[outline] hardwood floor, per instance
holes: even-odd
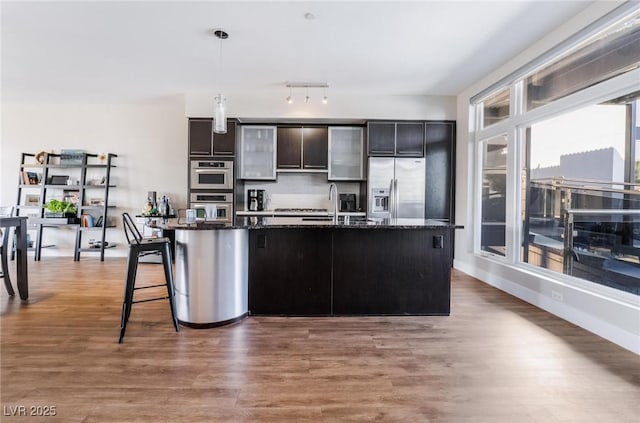
[[[209,422],[247,421],[256,422],[381,421],[424,422],[638,422],[640,418],[640,358],[607,341],[454,270],[451,315],[447,317],[276,318],[251,317],[235,325],[213,329],[173,329],[167,302],[135,303],[123,345],[117,344],[125,269],[124,259],[73,261],[69,258],[45,259],[40,262],[29,261],[30,297],[28,304],[0,293],[1,327],[1,422]],[[161,279],[161,265],[146,264],[140,266],[139,281]],[[32,417],[29,412],[45,410],[31,407],[55,407],[56,417]],[[11,416],[18,406],[25,406],[26,416]]]

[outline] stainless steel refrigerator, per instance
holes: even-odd
[[[403,158],[369,157],[368,176],[369,204],[367,216],[373,218],[424,218],[425,214],[425,158]]]

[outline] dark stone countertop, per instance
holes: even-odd
[[[359,229],[460,229],[464,226],[440,222],[436,220],[422,219],[382,219],[350,218],[347,224],[341,217],[338,224],[334,224],[332,219],[320,217],[237,217],[233,223],[199,222],[193,225],[175,224],[157,225],[162,228],[177,230],[255,229],[292,228],[322,228]]]

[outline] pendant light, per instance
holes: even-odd
[[[226,134],[227,130],[226,98],[219,92],[215,98],[214,111],[214,122],[213,129],[214,133],[222,134]],[[220,65],[219,67],[220,71],[220,75],[218,79],[221,80],[222,72],[222,40],[227,39],[230,35],[221,29],[213,31],[215,36],[220,39],[219,59]]]

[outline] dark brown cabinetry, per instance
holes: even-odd
[[[331,231],[309,229],[267,229],[250,231],[249,236],[250,247],[249,276],[249,309],[252,314],[315,315],[328,315],[331,311]]]
[[[369,122],[368,127],[368,137],[369,155],[374,156],[393,156],[395,153],[395,137],[396,125],[392,122]]]
[[[426,122],[426,151],[425,155],[426,163],[426,199],[425,218],[430,219],[435,219],[453,222],[454,218],[453,214],[455,166],[455,136],[456,126],[454,121],[443,121],[439,122]]]
[[[413,228],[409,229],[293,228],[255,229],[249,232],[249,309],[252,314],[291,315],[328,315],[407,314],[448,315],[450,311],[450,248],[452,229]]]
[[[213,132],[213,122],[211,118],[194,118],[189,120],[189,156],[231,156],[235,155],[236,124],[235,120],[227,120],[227,134],[217,134]]]
[[[303,130],[303,169],[328,169],[328,127],[305,127]]]
[[[424,144],[425,138],[424,127],[424,123],[420,122],[398,122],[396,125],[396,144],[395,151],[396,155],[401,156],[422,157],[424,153]]]
[[[278,127],[277,138],[277,168],[284,170],[302,169],[311,170],[323,170],[327,169],[328,152],[328,127]]]
[[[450,279],[449,254],[450,230],[410,229],[371,230],[346,229],[334,231],[333,248],[333,315],[388,314],[394,315],[411,314],[448,315],[450,311]],[[434,240],[442,236],[443,248],[434,248]]]
[[[368,122],[368,143],[369,147],[368,151],[370,156],[395,156],[422,157],[424,154],[424,141],[425,139],[423,122]]]
[[[277,132],[277,169],[300,169],[302,165],[302,127],[278,127]]]

